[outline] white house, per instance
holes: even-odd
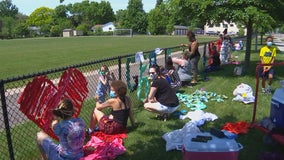
[[[107,32],[114,31],[116,27],[115,26],[113,22],[108,22],[108,23],[101,25],[102,24],[98,24],[92,27],[91,29],[93,32],[97,32],[95,31],[100,28],[102,31],[103,32]]]
[[[236,35],[239,31],[239,29],[236,24],[232,22],[233,23],[229,23],[225,21],[223,21],[223,22],[216,25],[217,24],[213,25],[208,25],[207,23],[204,27],[204,32],[205,34],[209,32],[223,33],[224,30],[227,29],[227,33],[231,35]]]
[[[102,26],[102,31],[105,32],[114,31],[115,27],[113,22],[109,22],[103,25]]]

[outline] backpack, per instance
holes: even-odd
[[[168,76],[170,80],[170,82],[171,88],[180,88],[181,87],[181,83],[178,73],[174,70],[169,70],[168,72]]]
[[[243,73],[243,67],[241,66],[236,66],[234,69],[234,75],[239,76],[241,76]]]

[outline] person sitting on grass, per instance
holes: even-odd
[[[182,83],[180,80],[179,76],[176,69],[175,70],[175,65],[174,67],[172,59],[171,57],[167,57],[166,64],[165,63],[165,68],[161,67],[160,66],[161,72],[163,76],[171,86],[171,88],[172,88],[176,91],[181,87]]]
[[[175,92],[171,87],[167,81],[162,77],[160,71],[160,67],[155,64],[151,66],[149,70],[150,78],[152,81],[150,89],[148,96],[149,97],[144,100],[144,109],[150,112],[158,113],[157,117],[159,118],[163,118],[164,121],[166,121],[170,115],[172,113],[177,110],[179,106],[179,102],[178,98],[175,93]]]
[[[173,63],[178,65],[178,75],[180,79],[181,83],[182,88],[183,87],[187,87],[186,86],[192,87],[191,84],[192,76],[193,78],[191,71],[191,65],[188,60],[189,53],[190,52],[186,51],[181,54],[180,58],[172,58]]]
[[[72,101],[68,99],[65,99],[60,102],[59,107],[52,111],[54,117],[51,126],[54,132],[59,138],[59,143],[60,144],[56,145],[47,134],[42,131],[37,133],[37,143],[41,153],[43,159],[48,160],[46,159],[55,160],[63,160],[67,159],[78,160],[84,156],[83,148],[85,137],[85,124],[82,119],[78,118],[73,118],[73,114],[74,114]]]
[[[119,80],[115,80],[111,83],[110,88],[111,89],[110,94],[109,94],[111,98],[101,104],[98,100],[96,103],[96,106],[91,116],[90,127],[86,133],[90,134],[95,131],[98,130],[106,134],[115,134],[124,133],[126,132],[127,122],[130,117],[130,121],[133,127],[135,125],[134,114],[133,116],[131,100],[127,95],[126,97],[127,91],[127,86],[123,81]],[[102,111],[108,108],[111,108],[111,115],[107,115]]]
[[[218,53],[216,45],[213,44],[215,43],[211,43],[207,44],[210,46],[208,46],[209,50],[209,56],[208,58],[212,59],[211,63],[205,68],[204,72],[207,73],[213,71],[219,70],[220,68],[220,64],[221,64],[220,60],[219,56],[220,58],[220,54]]]

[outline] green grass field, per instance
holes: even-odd
[[[135,37],[131,38],[119,37],[75,37],[73,38],[43,39],[11,40],[12,41],[0,41],[1,49],[0,53],[1,57],[0,61],[7,66],[3,70],[1,65],[1,74],[0,79],[3,78],[44,70],[48,68],[55,68],[68,65],[80,63],[112,56],[123,55],[136,52],[141,50],[144,51],[152,50],[158,47],[172,47],[188,41],[185,37]],[[223,102],[210,101],[206,103],[207,107],[204,111],[216,114],[218,119],[212,122],[207,122],[199,128],[204,131],[209,131],[210,127],[220,128],[227,122],[233,122],[242,121],[251,122],[253,108],[253,104],[245,104],[238,102],[232,101],[234,88],[241,83],[245,83],[251,86],[255,91],[255,71],[256,63],[259,62],[258,51],[252,51],[250,68],[245,76],[233,76],[234,65],[224,65],[222,70],[208,74],[210,81],[204,82],[199,75],[199,83],[192,88],[182,88],[181,91],[187,94],[191,94],[197,89],[203,88],[207,91],[218,93],[229,97]],[[128,138],[123,141],[127,152],[116,159],[121,160],[143,160],[147,159],[156,160],[182,160],[182,152],[177,150],[166,152],[165,143],[161,135],[171,131],[182,128],[189,119],[181,120],[173,116],[166,122],[155,119],[155,115],[144,110],[142,104],[134,106],[135,116],[137,124],[136,128],[129,127]],[[237,142],[242,144],[244,147],[239,153],[239,160],[258,160],[260,154],[269,151],[277,151],[284,152],[284,147],[279,145],[275,146],[264,144],[262,140],[264,134],[258,130],[251,128],[247,134],[238,135]],[[30,137],[17,137],[13,136],[12,139],[19,140],[14,147],[16,151],[27,143],[35,147],[30,150],[24,155],[15,155],[21,159],[39,159],[34,156],[39,154],[34,140],[37,130],[31,130]],[[264,117],[269,116],[271,95],[266,95],[259,93],[256,120],[259,121]],[[94,106],[94,100],[87,100],[84,105],[80,115],[88,125],[90,112]],[[283,67],[279,66],[274,68],[276,74],[272,88],[280,88],[279,80],[284,79]],[[24,128],[35,125],[29,122],[11,129],[13,133],[19,132]],[[239,56],[239,60],[244,60],[244,51],[233,52],[233,56]],[[11,62],[11,74],[7,69],[9,59],[18,59]],[[284,54],[277,54],[277,62],[284,60]],[[184,109],[190,111],[182,102],[179,110]],[[200,37],[199,41],[210,41],[204,37]],[[3,53],[8,58],[3,62]],[[135,91],[130,95],[135,97]],[[2,156],[6,157],[9,155],[0,155],[0,160]],[[202,65],[200,60],[200,70]],[[5,137],[0,137],[0,139],[5,139]],[[21,59],[24,62],[20,63]],[[33,155],[33,157],[28,156]]]
[[[158,48],[172,47],[180,45],[182,43],[187,43],[188,41],[185,36],[135,36],[131,38],[129,37],[82,37],[60,38],[49,38],[27,39],[5,40],[0,40],[0,65],[1,63],[0,72],[0,79],[4,79],[9,77],[32,73],[50,69],[92,61],[121,55],[133,54],[139,51],[149,51]],[[212,37],[198,36],[198,40],[201,42],[217,39],[217,37]]]
[[[199,128],[204,131],[209,131],[211,127],[220,128],[227,122],[233,123],[239,121],[244,121],[250,123],[252,118],[253,104],[248,104],[246,105],[240,102],[232,101],[233,97],[233,91],[238,84],[245,83],[251,86],[255,90],[255,70],[256,62],[258,62],[258,52],[253,52],[251,58],[252,61],[248,75],[237,77],[233,75],[234,65],[223,66],[223,70],[207,75],[212,79],[207,82],[200,81],[200,83],[191,89],[181,89],[181,91],[187,94],[191,94],[197,89],[203,88],[207,91],[214,92],[218,94],[222,94],[229,97],[223,102],[210,101],[206,103],[207,107],[204,111],[216,114],[218,116],[218,120],[211,122],[207,122]],[[136,116],[139,126],[131,131],[128,135],[130,136],[124,142],[127,149],[126,155],[121,156],[117,159],[122,160],[134,159],[136,160],[151,159],[160,160],[164,159],[169,160],[182,160],[182,151],[173,151],[165,152],[165,142],[161,136],[166,133],[177,129],[181,129],[185,123],[190,120],[180,120],[175,117],[166,122],[154,119],[155,115],[146,111],[144,111],[142,106],[138,106],[136,113]],[[239,151],[239,160],[258,160],[261,153],[272,151],[278,151],[283,153],[284,147],[279,145],[275,146],[264,144],[262,141],[264,134],[260,131],[256,129],[250,129],[248,133],[239,135],[236,140],[244,146],[244,149]],[[266,95],[259,93],[256,120],[258,122],[264,117],[269,116],[270,110],[270,102],[272,95]],[[284,79],[284,74],[281,70],[281,67],[275,67],[277,75],[273,84],[274,89],[280,87],[279,80]],[[234,52],[234,55],[238,55],[242,59],[244,58],[244,54],[242,50],[241,52]],[[284,60],[284,55],[279,54],[277,58],[279,62]],[[179,109],[190,110],[183,103]]]

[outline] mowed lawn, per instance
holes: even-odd
[[[153,50],[158,47],[162,48],[176,46],[182,43],[186,43],[189,41],[183,36],[178,37],[164,36],[134,36],[133,38],[123,37],[84,37],[62,38],[47,38],[16,40],[8,40],[0,41],[0,54],[1,74],[0,79],[7,77],[19,75],[76,64],[109,57],[134,53],[138,51],[146,51]],[[255,68],[256,64],[259,60],[258,51],[252,51],[250,68],[245,76],[233,76],[233,70],[236,65],[228,65],[222,66],[222,70],[208,74],[210,81],[204,82],[200,73],[199,76],[199,83],[192,88],[182,88],[180,91],[185,94],[191,94],[197,89],[202,88],[209,92],[214,92],[218,94],[226,95],[228,98],[222,102],[210,101],[206,103],[207,107],[204,111],[216,114],[218,116],[218,120],[211,122],[207,122],[199,128],[203,131],[209,131],[212,127],[220,129],[226,122],[235,122],[240,121],[251,122],[253,108],[253,104],[244,104],[240,102],[232,101],[233,95],[233,91],[238,84],[245,83],[251,86],[255,92]],[[177,150],[166,152],[165,142],[162,138],[162,135],[171,131],[182,128],[189,119],[181,120],[177,117],[173,116],[166,122],[155,119],[155,114],[144,111],[142,103],[134,106],[135,115],[137,127],[133,128],[129,126],[128,138],[124,140],[124,145],[127,149],[126,153],[116,158],[119,160],[143,160],[147,159],[156,160],[182,160],[182,152]],[[242,144],[244,147],[239,153],[239,160],[258,160],[261,154],[268,151],[271,152],[276,151],[284,153],[284,147],[277,145],[275,146],[264,144],[262,140],[264,134],[257,129],[251,128],[247,134],[238,135],[237,142]],[[267,95],[259,93],[257,109],[256,121],[260,120],[264,117],[269,116],[271,95]],[[276,75],[272,86],[273,90],[280,87],[279,80],[284,79],[283,67],[275,67]],[[80,115],[88,125],[89,123],[89,113],[86,109],[94,107],[94,101],[92,100],[86,102]],[[35,147],[29,152],[36,153],[38,159],[39,153],[34,140],[34,136],[24,137],[32,140],[31,145]],[[214,40],[218,37],[207,37],[197,36],[199,42]],[[234,56],[239,56],[238,60],[243,61],[245,51],[232,52]],[[278,52],[277,58],[277,62],[284,61],[284,55]],[[182,102],[179,110],[184,110],[191,111]],[[29,159],[24,155],[19,155],[20,159]],[[128,93],[132,96],[136,96],[136,92]],[[16,144],[16,151],[22,145]],[[19,131],[23,128],[15,128]],[[199,65],[202,66],[202,59]],[[30,134],[35,135],[36,131]],[[18,127],[27,127],[24,125]]]
[[[178,46],[182,43],[187,43],[188,41],[185,36],[145,36],[123,37],[115,37],[112,36],[108,37],[81,37],[59,38],[39,38],[27,39],[5,40],[0,40],[0,79],[4,79],[9,77],[32,73],[61,67],[71,65],[117,56],[122,55],[133,54],[139,51],[150,51],[156,48],[161,48]],[[197,37],[200,42],[218,39],[216,37],[209,37],[198,35]]]

